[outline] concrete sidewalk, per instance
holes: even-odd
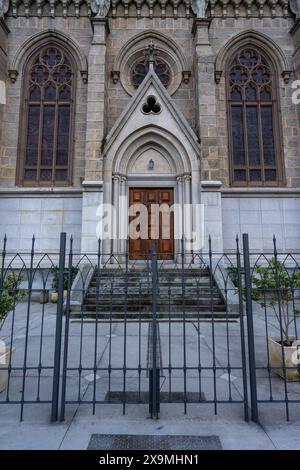
[[[300,404],[290,405],[290,422],[286,422],[284,403],[266,403],[259,406],[260,424],[246,423],[243,418],[243,403],[218,404],[215,416],[213,404],[208,403],[188,404],[185,415],[183,403],[161,403],[160,420],[150,420],[147,404],[127,405],[125,416],[120,404],[97,404],[94,416],[91,404],[66,404],[66,421],[59,423],[50,423],[50,404],[25,404],[23,422],[19,421],[20,405],[5,404],[6,393],[0,394],[0,449],[86,449],[92,434],[106,434],[218,436],[224,449],[300,449]],[[67,400],[77,399],[78,393],[85,400],[92,399],[94,382],[92,372],[84,369],[93,365],[95,349],[95,324],[91,322],[83,323],[73,320],[70,324],[68,373],[67,382]],[[229,390],[233,399],[241,401],[243,397],[243,384],[240,370],[233,371],[230,382],[225,372],[229,352],[231,365],[240,366],[240,340],[239,323],[235,322],[228,325],[221,323],[215,327],[216,355],[218,368],[216,381],[218,398],[228,399]],[[103,400],[108,389],[108,378],[106,369],[110,360],[114,367],[122,367],[124,346],[124,325],[114,323],[111,332],[108,324],[101,324],[98,331],[96,352],[97,366],[104,369],[96,373],[97,399]],[[47,304],[45,308],[42,349],[40,339],[42,325],[40,305],[33,302],[30,317],[30,333],[28,347],[28,365],[37,365],[40,359],[44,367],[52,364],[53,360],[56,305]],[[160,325],[163,365],[166,369],[171,349],[173,367],[182,364],[182,325],[174,323],[172,327],[170,347],[169,325],[165,323]],[[127,367],[137,364],[139,351],[143,352],[140,359],[142,366],[146,367],[148,324],[142,325],[140,331],[138,323],[130,323],[127,332],[128,338]],[[17,310],[14,343],[17,349],[13,367],[21,367],[23,362],[26,322],[26,305],[19,304]],[[198,363],[198,340],[197,325],[187,324],[186,342],[188,365],[192,366]],[[264,321],[259,311],[255,313],[255,323],[258,365],[265,365],[265,338]],[[201,323],[201,363],[210,365],[212,356],[211,323]],[[39,395],[41,400],[51,398],[52,386],[52,371],[44,370],[40,377]],[[32,370],[26,374],[26,399],[36,398],[38,386],[38,371]],[[10,398],[19,401],[22,384],[22,369],[13,372],[10,389]],[[257,371],[259,396],[263,398],[269,395],[269,378],[264,371]],[[213,376],[208,369],[202,376],[202,390],[209,401],[213,395]],[[283,380],[272,376],[272,394],[276,398],[284,396]],[[199,377],[197,371],[188,373],[188,391],[197,392],[199,388]],[[138,374],[135,370],[127,372],[126,385],[128,390],[137,390]],[[172,390],[183,391],[183,373],[179,369],[172,377]],[[122,390],[123,373],[114,373],[111,378],[111,390]],[[291,399],[300,398],[300,383],[289,384],[288,392]],[[168,391],[169,379],[166,372],[161,379],[161,391]],[[142,373],[141,390],[147,390],[148,378]],[[82,376],[79,381],[77,368],[80,360],[83,366]],[[2,333],[9,339],[10,326],[8,322]],[[277,332],[272,321],[268,325],[270,334]],[[80,358],[81,332],[82,336],[82,353]],[[226,338],[230,339],[229,346]]]

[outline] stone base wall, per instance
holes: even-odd
[[[0,200],[0,245],[2,249],[3,240],[5,233],[7,236],[7,250],[14,251],[31,251],[32,235],[36,236],[35,247],[36,251],[45,252],[59,252],[59,246],[60,232],[64,230],[69,238],[73,234],[74,242],[74,250],[80,250],[81,242],[82,194],[70,195],[62,195],[52,196],[41,194],[35,196],[31,195],[23,195],[1,195]]]
[[[235,239],[237,234],[241,240],[242,233],[249,233],[250,249],[260,251],[273,250],[273,235],[277,236],[277,249],[286,252],[300,250],[300,194],[282,196],[277,194],[261,195],[252,197],[245,195],[241,196],[227,195],[223,194],[222,201],[222,213],[223,235],[224,251],[235,249]]]

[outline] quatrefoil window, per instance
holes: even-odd
[[[147,114],[154,113],[152,114],[157,114],[161,112],[161,108],[160,104],[158,104],[156,99],[154,96],[151,96],[147,97],[146,103],[143,104],[142,109],[143,113]]]

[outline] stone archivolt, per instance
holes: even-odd
[[[287,17],[292,15],[288,0],[208,0],[207,17],[235,18],[244,17]],[[175,18],[180,17],[195,17],[192,8],[192,0],[111,0],[111,8],[108,16],[115,18],[118,17],[161,17],[159,18],[171,17]],[[55,17],[80,16],[93,16],[90,0],[10,0],[10,7],[8,15],[19,16],[35,16],[39,17],[46,16]]]

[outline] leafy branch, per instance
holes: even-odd
[[[19,301],[20,302],[24,297],[27,291],[19,289],[19,287],[24,280],[23,276],[13,273],[6,277],[3,282],[0,294],[0,332],[8,315],[8,314],[16,305]]]

